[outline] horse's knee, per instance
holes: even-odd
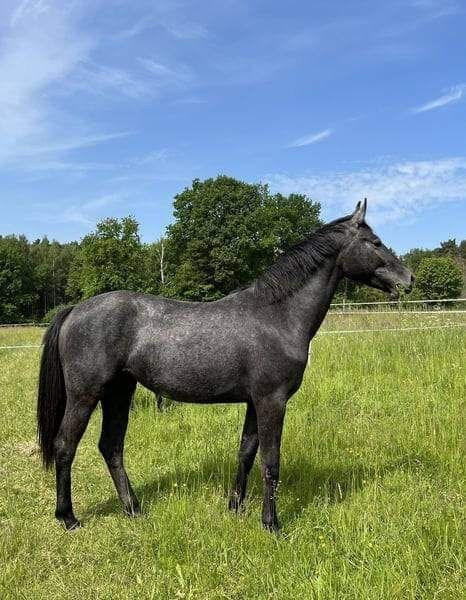
[[[54,442],[54,446],[55,460],[58,465],[66,465],[72,462],[74,455],[74,449],[68,444],[64,438],[58,435]]]

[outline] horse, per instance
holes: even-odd
[[[276,503],[282,430],[288,399],[299,389],[308,360],[310,342],[324,319],[338,284],[343,277],[377,288],[396,298],[400,289],[411,291],[414,276],[382,242],[365,221],[366,203],[364,199],[351,214],[328,223],[285,253],[261,276],[248,287],[212,302],[179,301],[131,291],[113,291],[96,296],[59,312],[45,334],[40,368],[37,409],[39,445],[45,469],[55,463],[57,500],[55,515],[69,531],[81,526],[73,511],[71,493],[71,468],[77,446],[99,401],[102,409],[102,427],[98,447],[105,461],[126,514],[133,516],[140,514],[140,505],[124,467],[123,455],[130,403],[138,381],[157,396],[163,395],[181,402],[206,403],[246,403],[246,412],[239,451],[237,473],[228,502],[229,509],[238,513],[245,498],[248,476],[259,447],[263,485],[262,524],[270,531],[279,531]]]

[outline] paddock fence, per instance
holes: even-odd
[[[466,298],[455,298],[451,299],[433,300],[428,299],[416,300],[377,301],[369,302],[351,302],[331,303],[329,313],[336,314],[352,314],[357,313],[361,314],[402,313],[427,313],[431,312],[439,314],[444,313],[466,313]]]

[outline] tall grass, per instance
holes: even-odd
[[[279,507],[284,533],[275,538],[260,527],[261,484],[257,466],[253,472],[245,512],[238,518],[226,512],[226,497],[234,472],[244,407],[177,405],[160,416],[150,393],[138,388],[127,438],[126,465],[143,504],[144,517],[134,520],[124,517],[96,447],[101,416],[98,409],[81,444],[73,470],[73,491],[76,513],[84,521],[84,529],[69,535],[54,520],[54,476],[41,470],[35,447],[35,391],[39,353],[36,349],[0,350],[0,598],[121,599],[131,598],[262,599],[458,599],[463,597],[463,562],[464,420],[466,337],[465,329],[322,335],[313,341],[311,363],[299,392],[290,400],[284,431]],[[40,339],[41,331],[2,331],[0,343],[32,343]],[[326,328],[349,329],[344,320],[337,326],[328,319]],[[353,328],[367,328],[367,324],[354,321]]]

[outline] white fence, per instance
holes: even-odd
[[[375,313],[379,314],[396,312],[415,313],[435,312],[436,313],[466,313],[466,298],[458,298],[454,299],[432,300],[403,300],[391,301],[361,302],[351,303],[347,302],[337,303],[331,303],[329,312],[332,314],[352,314],[356,313],[367,314]]]

